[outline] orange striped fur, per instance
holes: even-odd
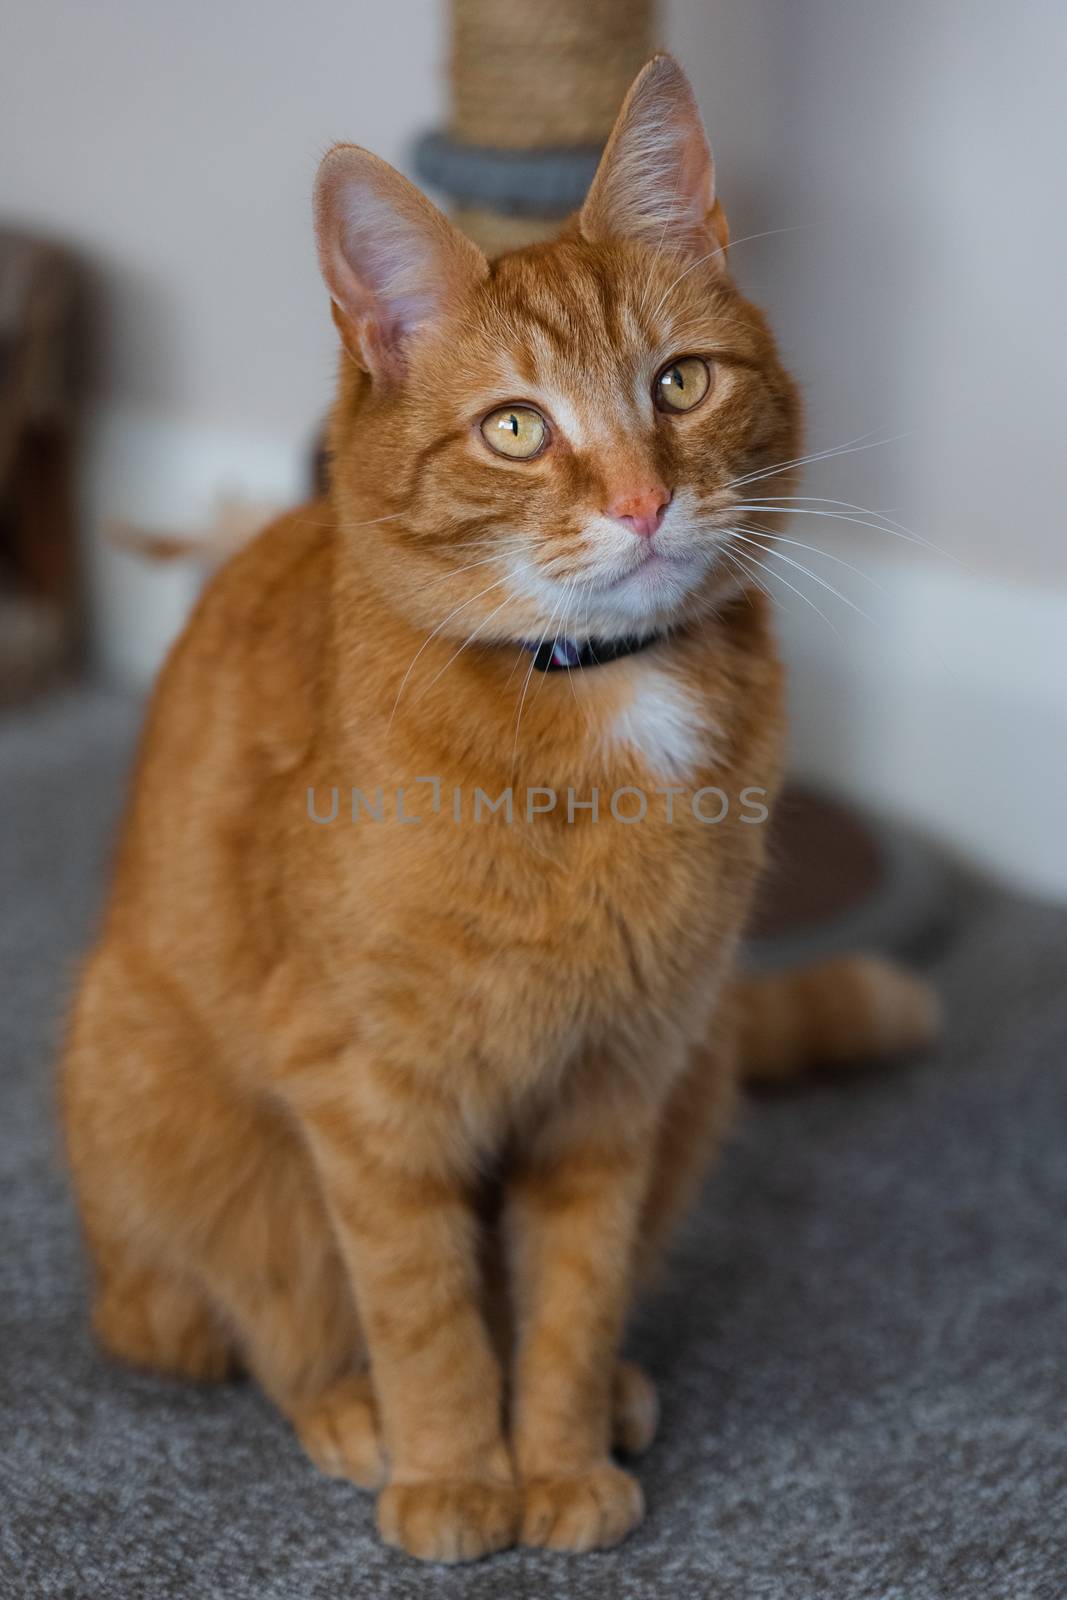
[[[279,521],[217,574],[164,668],[148,715],[104,927],[82,977],[64,1062],[63,1105],[69,1154],[96,1273],[95,1327],[109,1351],[161,1371],[211,1379],[242,1363],[291,1420],[318,1466],[377,1490],[382,1536],[418,1557],[467,1560],[516,1541],[578,1551],[620,1540],[643,1512],[639,1483],[611,1454],[645,1447],[656,1427],[655,1391],[617,1352],[629,1303],[728,1122],[738,1075],[734,952],[764,851],[764,832],[735,802],[748,785],[774,797],[781,764],[781,676],[762,593],[721,551],[735,479],[792,460],[799,452],[798,402],[763,319],[728,279],[709,154],[687,83],[673,62],[658,57],[636,82],[582,216],[560,241],[487,263],[410,185],[366,152],[342,146],[325,160],[316,202],[320,252],[345,350],[333,418],[331,496]],[[505,788],[660,795],[639,824],[556,807],[532,818],[454,819],[447,796]],[[589,672],[531,675],[530,639],[669,629],[654,646]],[[486,413],[523,402],[545,418],[547,445],[528,460],[494,454],[480,430]],[[706,363],[710,390],[689,412],[656,409],[660,373],[684,356]],[[708,826],[684,797],[711,786],[732,798],[728,816]],[[865,1041],[826,1013],[805,1055]],[[384,820],[346,821],[351,790],[390,799]],[[765,1072],[785,1058],[775,1035],[740,1024]],[[306,796],[344,795],[338,822],[311,821]],[[403,821],[390,798],[405,785],[422,820]],[[683,794],[669,819],[663,789]]]
[[[871,1057],[909,1053],[932,1043],[940,1029],[940,1009],[934,992],[916,976],[885,959],[871,955],[839,958],[783,975],[739,982],[736,986],[739,1052],[746,1082],[781,1082],[813,1067],[850,1065]]]

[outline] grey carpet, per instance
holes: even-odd
[[[98,1600],[304,1600],[599,1596],[734,1600],[1061,1600],[1067,1592],[1067,1271],[1064,1222],[1067,1197],[1067,912],[1001,897],[979,897],[935,967],[951,1014],[947,1040],[935,1058],[849,1082],[826,1082],[754,1104],[710,1184],[666,1290],[644,1313],[630,1343],[663,1385],[662,1437],[642,1466],[648,1520],[620,1550],[576,1559],[512,1552],[470,1569],[423,1569],[376,1542],[369,1499],[313,1472],[280,1419],[248,1384],[204,1390],[134,1374],[104,1362],[89,1340],[84,1267],[55,1147],[50,1077],[64,994],[95,914],[130,741],[131,709],[101,696],[76,693],[0,723],[0,1595]]]

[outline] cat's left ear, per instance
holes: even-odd
[[[686,75],[672,57],[663,53],[653,58],[636,77],[617,119],[580,215],[580,232],[591,242],[623,238],[703,254],[726,249],[729,237],[725,216],[716,198],[714,164],[698,106]]]
[[[315,188],[314,219],[321,269],[333,302],[335,319],[344,342],[355,361],[382,383],[401,379],[412,340],[446,316],[449,310],[489,272],[486,258],[415,187],[387,163],[357,145],[338,145],[328,152],[320,166]]]

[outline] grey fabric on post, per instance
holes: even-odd
[[[1067,911],[997,896],[977,896],[936,969],[951,1019],[944,1046],[930,1059],[848,1080],[825,1081],[753,1103],[709,1184],[662,1293],[643,1311],[628,1343],[662,1385],[661,1437],[639,1469],[649,1502],[647,1522],[617,1551],[572,1559],[514,1551],[469,1569],[424,1569],[378,1544],[370,1499],[313,1471],[284,1423],[248,1383],[201,1389],[130,1372],[103,1360],[88,1335],[86,1275],[54,1135],[52,1067],[65,995],[97,909],[136,711],[102,695],[77,692],[0,722],[0,1596],[76,1600],[389,1600],[668,1596],[681,1600],[1061,1600],[1067,1589],[1067,1279],[1063,1231],[1067,1193]]]
[[[508,215],[561,216],[580,208],[594,176],[602,152],[600,147],[502,151],[461,143],[440,132],[428,132],[419,137],[413,153],[415,172],[421,182],[444,190],[453,201],[487,206]]]

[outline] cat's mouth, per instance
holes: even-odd
[[[638,589],[646,587],[655,594],[665,587],[675,587],[677,583],[698,577],[703,570],[703,564],[691,555],[654,550],[649,550],[622,573],[609,575],[594,584],[594,593],[615,593],[629,586]]]

